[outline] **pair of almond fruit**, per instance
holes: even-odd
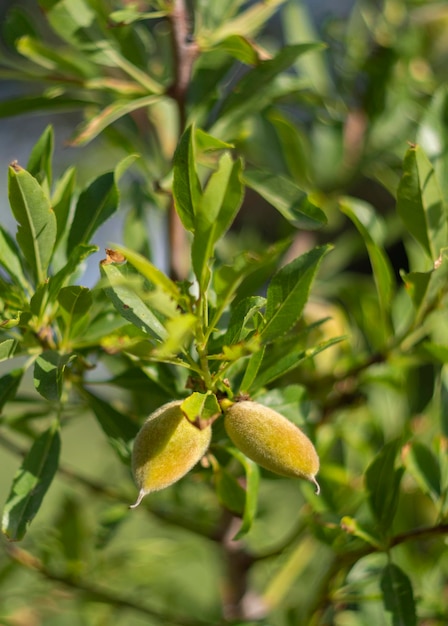
[[[319,458],[311,441],[298,427],[277,412],[254,401],[245,400],[233,403],[227,401],[223,404],[225,429],[233,444],[244,454],[262,467],[282,476],[302,478],[311,481],[316,487],[316,494],[321,490],[315,477],[319,469]],[[188,473],[207,451],[211,438],[211,425],[199,430],[181,411],[181,401],[177,400],[163,405],[149,416],[135,439],[132,456],[132,468],[135,481],[140,491],[136,503],[130,507],[135,508],[148,493],[160,490],[171,485]]]

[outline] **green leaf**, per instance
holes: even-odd
[[[186,129],[181,138],[175,152],[173,159],[173,196],[176,210],[185,228],[190,231],[194,231],[195,216],[200,200],[202,194],[199,180],[196,169],[196,161],[194,137],[194,127],[191,126]]]
[[[329,340],[322,342],[311,348],[298,350],[292,349],[288,351],[285,347],[284,356],[279,356],[276,350],[273,357],[267,358],[267,353],[265,353],[265,358],[259,367],[259,372],[257,376],[250,385],[250,391],[253,392],[263,387],[298,367],[306,359],[311,358],[328,348],[342,341],[345,337],[336,337]]]
[[[224,51],[239,61],[247,65],[256,65],[259,63],[260,59],[259,55],[254,45],[247,39],[240,35],[234,34],[235,35],[230,35],[218,43],[215,48],[216,49]]]
[[[386,535],[392,532],[392,523],[398,506],[399,490],[404,468],[395,469],[395,460],[401,444],[399,440],[394,440],[385,445],[369,465],[365,473],[365,481],[369,505],[381,531]]]
[[[37,357],[34,367],[34,385],[39,394],[49,401],[59,401],[62,393],[64,371],[68,363],[76,357],[74,355],[62,354],[54,350],[47,350]]]
[[[39,3],[45,11],[47,19],[52,27],[58,34],[63,39],[71,43],[76,43],[78,39],[77,34],[82,28],[87,28],[93,24],[96,18],[95,12],[93,10],[85,0],[39,0]]]
[[[434,168],[439,183],[441,187],[442,195],[445,200],[448,196],[448,140],[445,130],[448,124],[448,90],[446,85],[442,85],[435,92],[429,105],[424,112],[418,126],[417,135],[417,142],[422,148],[429,158]]]
[[[330,244],[315,248],[294,260],[280,269],[270,282],[267,292],[266,319],[265,325],[261,332],[261,337],[264,342],[273,341],[285,333],[300,319],[304,307],[308,299],[311,286],[320,263],[324,255],[331,249]]]
[[[72,224],[70,230],[67,243],[67,254],[69,255],[76,246],[82,243],[89,243],[91,238],[97,229],[108,219],[115,213],[118,208],[119,194],[117,183],[125,168],[129,166],[135,159],[135,155],[131,155],[126,157],[118,164],[113,172],[108,172],[99,176],[80,194],[76,207]]]
[[[292,181],[281,176],[260,170],[246,170],[243,176],[243,181],[280,212],[285,219],[296,228],[313,229],[319,228],[327,223],[326,217],[322,210],[312,203],[307,197],[305,192]]]
[[[407,291],[415,307],[417,319],[421,318],[427,311],[431,310],[444,294],[446,285],[448,278],[448,249],[443,249],[438,261],[430,271],[426,272],[411,272],[409,273],[401,272],[401,276],[405,285]]]
[[[186,346],[193,336],[198,322],[196,316],[192,314],[180,314],[166,321],[166,337],[164,341],[161,345],[156,347],[153,351],[153,355],[157,358],[164,359],[179,354]]]
[[[237,459],[244,469],[246,481],[244,510],[242,524],[238,532],[232,539],[237,540],[245,536],[250,530],[256,515],[260,474],[259,466],[249,459],[242,453],[233,447],[225,448],[233,457]]]
[[[64,287],[59,291],[57,299],[60,305],[68,315],[66,316],[68,326],[74,323],[76,319],[85,315],[91,307],[93,301],[91,291],[86,287],[75,285]]]
[[[248,361],[245,369],[243,378],[240,385],[240,393],[247,393],[255,381],[265,354],[265,346],[262,349],[256,352],[250,357]]]
[[[19,225],[17,235],[17,241],[32,271],[37,284],[41,283],[45,280],[47,270],[53,251],[56,239],[56,232],[57,228],[55,215],[51,209],[49,200],[42,188],[34,177],[17,164],[12,164],[9,168],[9,197],[12,211]]]
[[[20,369],[15,369],[4,375],[0,379],[0,413],[2,410],[6,403],[15,397],[18,388],[22,379],[24,373],[24,369],[18,368]]]
[[[5,270],[16,285],[27,291],[31,289],[30,288],[24,274],[19,250],[18,250],[12,237],[0,225],[0,265]]]
[[[11,99],[0,102],[0,118],[4,118],[29,113],[34,113],[37,111],[53,111],[57,112],[64,111],[71,111],[78,109],[82,109],[89,105],[93,104],[89,97],[81,98],[67,97],[63,95],[51,95],[45,96],[31,96]]]
[[[72,251],[66,264],[53,276],[48,280],[48,289],[49,299],[51,302],[55,301],[60,291],[64,284],[74,278],[79,269],[80,265],[84,262],[86,258],[98,250],[97,246],[86,244],[78,244]]]
[[[230,474],[226,469],[217,464],[217,466],[213,468],[214,470],[213,478],[217,497],[221,505],[222,506],[236,515],[242,517],[244,513],[246,500],[246,492],[235,477]]]
[[[133,324],[142,331],[157,339],[162,340],[167,338],[168,334],[165,328],[159,320],[134,290],[127,279],[116,266],[104,264],[101,267],[101,271],[107,278],[110,286],[105,288],[105,292],[121,316]]]
[[[12,339],[6,339],[0,343],[0,361],[4,361],[13,357],[17,346],[16,340]]]
[[[366,530],[356,519],[349,516],[344,516],[341,520],[341,526],[344,531],[348,533],[361,539],[367,543],[373,546],[378,550],[382,551],[383,547],[382,543],[380,539],[372,535],[370,531]]]
[[[108,438],[109,442],[119,457],[125,464],[129,465],[131,458],[131,453],[130,444],[137,434],[139,427],[127,415],[120,412],[113,407],[110,403],[105,401],[84,389],[79,391],[85,399],[95,415],[102,429]]]
[[[381,222],[380,218],[375,212],[372,206],[365,202],[355,198],[345,197],[340,200],[340,207],[342,212],[349,217],[356,227],[364,240],[369,256],[372,268],[380,305],[385,321],[390,325],[390,311],[394,288],[394,282],[393,271],[389,260],[382,246],[382,239],[384,235],[384,226]]]
[[[180,296],[180,292],[178,287],[175,282],[170,279],[165,273],[160,270],[141,254],[137,253],[126,247],[118,245],[114,245],[114,249],[123,254],[128,262],[145,278],[153,285],[160,288],[176,302],[179,302]]]
[[[415,441],[405,448],[404,461],[406,469],[414,478],[424,493],[430,496],[436,503],[442,495],[441,478],[441,469],[437,458],[429,448],[422,443]]]
[[[65,232],[68,219],[70,213],[71,205],[75,187],[76,177],[76,171],[74,167],[70,167],[66,171],[56,183],[54,192],[52,198],[52,205],[57,223],[57,229],[56,242],[58,243]]]
[[[53,128],[50,124],[45,130],[34,146],[31,152],[26,169],[41,185],[48,195],[52,184],[52,165],[54,138]]]
[[[207,420],[221,413],[221,410],[215,395],[209,392],[205,393],[194,392],[184,400],[181,405],[181,409],[182,411],[190,421],[194,422],[198,419]]]
[[[383,570],[381,578],[381,588],[383,595],[383,602],[385,610],[392,614],[392,622],[393,626],[417,626],[417,619],[416,610],[412,586],[411,582],[407,575],[395,564],[389,563]]]
[[[446,210],[441,192],[432,165],[423,150],[418,146],[412,146],[407,152],[403,165],[403,173],[397,193],[397,210],[410,234],[418,241],[434,263],[438,259],[442,248],[448,246],[448,230]]]
[[[243,197],[243,189],[240,179],[242,167],[241,159],[233,162],[229,154],[225,153],[220,160],[218,169],[211,177],[203,194],[196,211],[194,222],[194,236],[192,246],[192,262],[194,271],[198,280],[201,292],[205,292],[210,278],[209,262],[213,255],[215,243],[226,233],[241,205]]]
[[[268,2],[257,3],[250,6],[230,19],[219,20],[217,26],[210,31],[206,33],[205,41],[205,45],[211,46],[234,34],[246,37],[252,37],[265,25],[268,20],[277,10],[279,6],[285,2],[285,0],[271,0]],[[199,43],[203,45],[201,40]]]
[[[302,55],[308,52],[315,50],[323,49],[323,45],[319,43],[302,43],[288,46],[283,46],[278,53],[273,59],[263,61],[257,66],[246,74],[232,90],[224,101],[221,116],[221,120],[225,117],[239,109],[249,112],[251,110],[259,110],[261,102],[263,104],[263,93],[268,85],[282,72],[290,68],[293,63]]]
[[[68,145],[75,146],[82,146],[86,145],[94,139],[106,128],[124,116],[137,110],[148,107],[160,101],[160,95],[150,95],[140,98],[135,98],[131,100],[121,100],[115,101],[106,107],[79,128],[70,140]]]
[[[9,540],[17,541],[23,538],[31,522],[37,513],[56,472],[59,460],[60,446],[59,425],[55,422],[52,426],[37,438],[34,443],[14,478],[12,487],[3,511],[2,530]]]

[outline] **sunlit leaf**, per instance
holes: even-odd
[[[12,211],[19,225],[17,235],[17,241],[33,273],[36,282],[40,283],[44,281],[55,243],[57,226],[56,219],[48,198],[35,178],[20,166],[14,163],[9,168],[9,197]]]

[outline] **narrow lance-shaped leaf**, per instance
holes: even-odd
[[[70,285],[72,286],[63,287],[58,294],[58,301],[62,308],[66,313],[71,323],[77,318],[86,314],[92,305],[93,301],[91,291],[85,287],[77,285]]]
[[[174,155],[173,164],[173,195],[176,210],[182,223],[187,230],[194,231],[195,214],[201,197],[201,188],[196,169],[196,164],[194,138],[194,127],[190,126],[185,131],[180,140]]]
[[[373,460],[368,467],[365,473],[365,480],[369,503],[372,513],[376,519],[380,530],[387,535],[391,530],[391,526],[397,509],[400,484],[404,468],[395,469],[395,461],[400,444],[400,440],[394,440],[385,445],[379,453]]]
[[[76,206],[75,213],[68,237],[67,246],[67,254],[70,254],[73,249],[78,245],[82,243],[89,243],[91,238],[97,229],[108,219],[114,214],[118,207],[119,194],[117,183],[125,168],[129,166],[135,159],[135,155],[130,155],[117,165],[114,171],[103,174],[94,180],[80,195]]]
[[[384,318],[385,323],[389,321],[389,317],[394,285],[393,273],[390,262],[381,244],[382,226],[380,219],[375,213],[372,207],[367,203],[354,198],[344,197],[340,202],[341,211],[346,214],[355,225],[362,237],[367,249],[372,267],[380,305]]]
[[[45,130],[32,149],[27,166],[27,171],[36,178],[38,182],[42,185],[48,196],[50,191],[52,183],[52,165],[54,138],[53,127],[49,125]]]
[[[393,626],[417,626],[417,620],[416,609],[411,581],[402,569],[390,562],[383,570],[381,578],[381,588],[383,596],[384,609],[392,614],[392,622]]]
[[[52,426],[37,438],[15,476],[11,490],[4,508],[2,523],[2,530],[9,540],[17,541],[23,538],[31,522],[37,513],[56,472],[58,466],[60,449],[59,424],[55,422]]]
[[[241,526],[238,532],[233,538],[235,540],[239,539],[246,535],[249,531],[255,518],[257,508],[260,471],[258,465],[249,459],[240,451],[233,447],[227,449],[241,464],[244,468],[246,481],[245,498],[243,517]]]
[[[45,281],[47,269],[53,252],[56,239],[56,232],[57,228],[55,215],[51,209],[49,200],[42,188],[34,177],[14,162],[9,168],[9,198],[12,211],[19,225],[17,235],[17,241],[31,269],[37,284]]]
[[[0,226],[0,264],[17,286],[21,286],[24,290],[29,291],[30,289],[28,282],[25,277],[19,251],[14,241],[7,231]]]
[[[252,381],[246,390],[252,393],[277,379],[298,367],[305,359],[311,358],[328,348],[342,341],[345,337],[336,337],[323,342],[311,348],[302,350],[291,350],[284,355],[274,360],[270,359],[265,364],[263,361],[258,365],[259,371],[257,375]]]
[[[284,334],[300,319],[304,307],[308,299],[311,286],[320,263],[324,255],[332,248],[329,244],[312,250],[299,257],[280,269],[270,282],[267,292],[266,321],[265,325],[261,332],[261,339],[266,342],[272,341]]]
[[[414,478],[424,493],[428,494],[434,501],[438,501],[442,493],[441,480],[441,469],[437,458],[430,449],[421,442],[415,441],[405,448],[404,455],[404,461],[406,469]]]
[[[144,332],[157,339],[166,339],[168,334],[163,325],[135,291],[117,267],[104,264],[100,266],[102,274],[106,276],[110,286],[105,287],[106,294],[120,314],[127,320]]]
[[[397,210],[410,234],[420,243],[433,262],[437,260],[443,247],[448,247],[448,228],[446,210],[440,188],[432,166],[426,155],[419,146],[412,146],[407,152],[403,165],[403,173],[397,193]]]
[[[292,181],[284,177],[260,170],[249,170],[244,173],[243,179],[246,184],[279,211],[280,214],[291,224],[297,228],[315,229],[321,227],[327,223],[326,217],[322,210],[308,200],[305,191],[299,187]]]
[[[76,177],[76,170],[74,167],[70,167],[55,183],[55,189],[51,200],[57,223],[57,231],[56,242],[59,242],[65,231],[71,207],[72,199],[75,187]]]
[[[5,404],[10,400],[14,398],[23,376],[24,371],[22,368],[13,370],[6,374],[0,377],[0,412],[2,411]]]
[[[192,249],[192,264],[202,292],[206,290],[210,277],[209,261],[213,254],[214,246],[230,226],[241,204],[243,197],[243,189],[240,179],[240,175],[242,167],[241,161],[232,162],[231,156],[227,153],[221,157],[218,169],[211,177],[203,194],[196,212],[194,223],[195,228]]]
[[[14,339],[6,339],[0,343],[0,361],[6,360],[12,358],[16,349],[17,345],[17,341]]]
[[[178,287],[175,282],[171,280],[168,276],[142,255],[126,247],[118,245],[114,245],[114,249],[121,253],[132,266],[145,278],[153,285],[161,288],[165,293],[178,302],[180,297],[180,292]]]
[[[426,106],[422,116],[419,122],[417,132],[417,142],[424,150],[433,165],[444,199],[448,198],[448,138],[446,133],[446,129],[448,125],[448,89],[446,84],[442,84],[435,92],[433,97],[427,108]]]

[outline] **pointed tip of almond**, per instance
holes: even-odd
[[[311,476],[310,479],[310,481],[314,484],[316,488],[315,493],[315,495],[319,495],[320,493],[320,486],[315,476]]]
[[[130,509],[134,509],[138,507],[144,497],[147,493],[145,490],[140,490],[137,499],[135,503],[129,506]]]

